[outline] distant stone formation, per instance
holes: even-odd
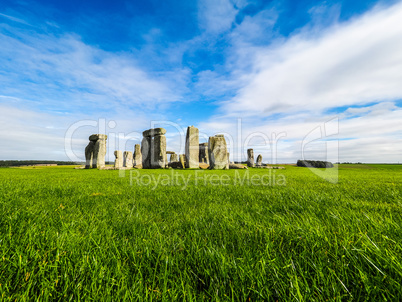
[[[133,153],[130,151],[124,151],[123,154],[123,167],[130,168],[134,167],[133,166]]]
[[[171,154],[170,159],[171,164],[173,162],[178,162],[179,161],[178,156],[176,153],[172,153],[174,154]]]
[[[209,137],[208,147],[209,161],[209,165],[210,163],[209,169],[228,169],[229,167],[228,159],[227,146],[226,141],[223,135],[216,135],[212,137]]]
[[[164,168],[167,166],[166,143],[166,136],[165,138],[166,130],[163,128],[156,128],[154,129],[150,129],[143,132],[143,138],[141,148],[142,158],[142,162],[143,168],[147,169],[152,168]]]
[[[176,153],[173,151],[166,151],[166,154],[170,154],[171,155]]]
[[[247,166],[249,167],[253,167],[255,166],[254,161],[254,154],[253,149],[248,149],[247,152]]]
[[[141,148],[140,144],[136,144],[134,148],[133,163],[134,168],[142,168],[142,157]]]
[[[200,163],[204,163],[209,164],[208,146],[208,143],[203,143],[199,144],[199,161]]]
[[[262,166],[262,156],[260,153],[257,157],[256,164],[258,166]]]
[[[100,169],[105,167],[106,145],[107,135],[103,134],[92,134],[89,138],[90,142],[89,143],[85,149],[86,164],[85,168],[87,169],[92,168],[96,168]]]
[[[186,141],[185,149],[186,163],[186,168],[199,168],[199,129],[193,126],[191,126],[187,128]]]
[[[115,152],[114,150],[115,159],[114,168],[117,169],[121,169],[123,166],[123,158],[122,151],[120,151],[116,150]]]

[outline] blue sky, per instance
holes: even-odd
[[[330,161],[397,162],[402,160],[402,29],[402,3],[398,1],[250,1],[243,0],[167,1],[3,1],[0,10],[0,140],[0,159],[81,159],[89,134],[99,132],[109,134],[108,159],[113,160],[114,149],[129,150],[141,140],[141,132],[154,124],[168,129],[168,149],[183,153],[184,147],[178,137],[189,124],[199,127],[204,142],[211,135],[223,133],[227,136],[232,160],[244,159],[246,149],[251,147],[268,162],[295,162],[298,158],[325,159],[327,154],[325,142],[339,139],[339,152]],[[315,129],[322,128],[336,118],[336,133],[330,137],[322,136],[302,151],[306,138]],[[68,148],[65,141],[71,138]]]

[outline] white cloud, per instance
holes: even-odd
[[[66,111],[81,111],[86,109],[90,111],[115,110],[119,108],[141,107],[147,109],[154,108],[159,104],[174,102],[180,100],[180,88],[175,83],[174,78],[166,77],[160,74],[145,71],[129,53],[110,53],[85,44],[77,36],[67,34],[59,37],[32,32],[26,33],[20,30],[8,27],[7,30],[0,31],[0,38],[2,42],[0,46],[0,61],[3,71],[0,75],[0,80],[3,84],[2,94],[33,100],[39,100],[46,109],[55,108]]]
[[[199,21],[200,27],[208,31],[208,32],[216,34],[230,29],[235,16],[236,16],[237,11],[229,0],[206,0],[199,2]]]
[[[245,81],[237,96],[227,103],[223,108],[227,114],[269,115],[273,113],[283,112],[287,113],[302,110],[321,110],[328,108],[347,105],[364,104],[375,101],[391,101],[402,97],[402,28],[399,23],[402,18],[402,4],[398,4],[386,9],[376,8],[363,16],[345,23],[340,23],[321,31],[319,35],[316,30],[307,29],[280,44],[263,48],[252,58],[254,72],[245,77]]]

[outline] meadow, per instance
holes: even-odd
[[[205,171],[187,170],[143,170],[123,173],[115,170],[78,170],[71,167],[0,168],[0,296],[2,301],[132,301],[363,301],[402,301],[402,165],[338,165],[339,181],[331,184],[306,168],[287,166],[285,170],[251,169],[247,170]],[[247,181],[246,177],[255,177],[255,182]]]

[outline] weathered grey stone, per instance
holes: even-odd
[[[166,151],[166,138],[164,135],[167,131],[163,128],[156,128],[154,129],[150,129],[143,132],[143,138],[141,148],[143,168],[147,169],[152,168],[167,168],[168,166]]]
[[[183,169],[184,168],[186,167],[185,154],[180,154],[179,156],[179,160]]]
[[[114,168],[119,169],[123,167],[123,158],[122,151],[120,151],[116,150],[115,152],[114,150],[115,159]]]
[[[124,151],[123,156],[123,166],[127,168],[132,168],[133,166],[133,153],[130,151]]]
[[[85,168],[87,169],[92,168],[93,156],[94,151],[95,141],[90,141],[86,147],[85,150],[86,163]]]
[[[260,153],[257,157],[256,164],[256,166],[262,166],[262,156]]]
[[[155,169],[158,168],[165,168],[167,164],[166,145],[166,137],[163,135],[156,135],[153,140],[152,144],[151,145],[151,168]]]
[[[230,165],[229,163],[229,169],[248,169],[247,166],[240,164],[235,164],[231,163]]]
[[[152,137],[143,137],[141,145],[142,163],[142,167],[145,169],[150,169],[151,167],[151,145],[153,140]]]
[[[143,137],[152,137],[158,135],[165,135],[166,133],[166,129],[162,128],[152,128],[154,129],[150,129],[143,132]]]
[[[254,154],[253,149],[248,149],[247,152],[247,166],[250,167],[254,167],[255,163],[254,165]]]
[[[93,157],[93,162],[92,167],[100,169],[105,168],[105,164],[106,148],[106,144],[107,136],[105,135],[99,135],[98,133],[99,138],[95,143]]]
[[[133,162],[133,166],[137,168],[142,168],[142,157],[141,148],[140,144],[136,144],[134,148]]]
[[[178,162],[179,160],[178,159],[178,155],[176,153],[172,153],[174,154],[171,154],[170,158],[170,162]]]
[[[209,164],[208,147],[208,143],[203,143],[199,144],[199,161],[200,163],[204,163]]]
[[[90,141],[97,141],[99,139],[107,140],[107,135],[103,134],[92,134],[89,138]]]
[[[107,135],[103,134],[94,134],[89,137],[90,141],[85,150],[86,164],[85,168],[103,168],[105,167],[106,145]]]
[[[186,141],[185,149],[186,161],[186,168],[199,168],[199,129],[193,126],[191,126],[187,128]]]
[[[209,159],[209,165],[210,163],[209,169],[228,169],[228,157],[226,141],[223,135],[216,135],[212,137],[209,137],[208,147]]]

